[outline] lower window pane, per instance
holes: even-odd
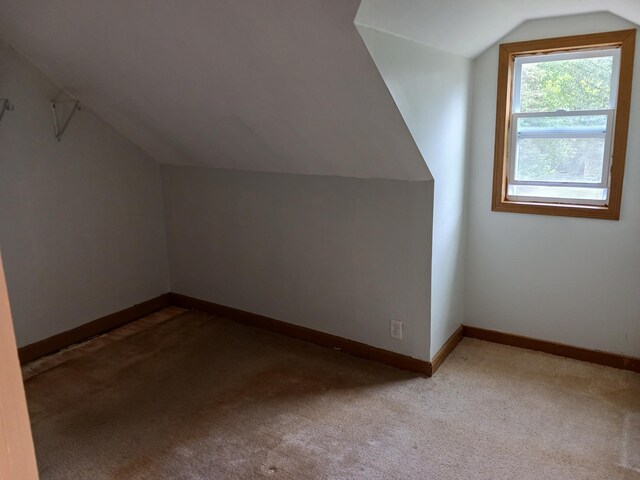
[[[536,181],[557,182],[590,183],[598,184],[602,181],[605,141],[604,137],[594,138],[523,138],[518,140],[517,145],[515,168],[515,181]]]

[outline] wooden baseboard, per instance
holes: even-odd
[[[428,376],[432,375],[432,366],[430,362],[396,353],[337,336],[321,332],[308,328],[295,325],[268,317],[225,306],[201,300],[181,294],[171,293],[170,298],[173,305],[190,309],[195,309],[223,317],[249,325],[330,348],[337,349],[355,356],[386,364],[394,367]]]
[[[623,355],[588,349],[465,325],[459,327],[429,362],[368,345],[341,337],[299,326],[264,316],[175,293],[168,293],[123,310],[103,317],[80,326],[18,349],[20,362],[25,363],[55,352],[74,344],[108,331],[172,305],[190,309],[196,309],[270,331],[348,353],[352,355],[431,377],[464,337],[468,337],[521,348],[544,352],[565,357],[640,373],[640,359]]]
[[[538,351],[560,356],[607,366],[636,372],[640,373],[640,358],[636,358],[597,350],[593,350],[522,336],[486,329],[464,325],[463,330],[463,336],[506,345]]]
[[[170,305],[170,294],[164,294],[157,297],[109,315],[100,318],[72,329],[34,343],[18,349],[19,358],[21,363],[25,363],[55,352],[91,337],[101,334],[152,313]]]
[[[462,325],[456,329],[456,330],[440,349],[434,356],[431,361],[432,369],[432,376],[437,371],[444,361],[448,356],[455,348],[463,338],[463,327]]]

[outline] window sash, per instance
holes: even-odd
[[[560,186],[590,188],[608,188],[611,164],[613,131],[615,115],[615,109],[608,110],[573,111],[541,112],[512,113],[510,126],[511,134],[508,156],[509,162],[509,170],[507,179],[508,185],[553,186]],[[518,140],[527,138],[605,138],[602,174],[601,181],[597,183],[573,182],[529,181],[515,179],[515,169]],[[517,128],[519,118],[555,117],[591,116],[607,116],[607,122],[605,131],[600,127],[581,127],[556,129],[550,128],[542,129],[529,129],[519,132]]]

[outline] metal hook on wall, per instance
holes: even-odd
[[[15,106],[11,104],[7,98],[0,98],[0,121],[1,121],[6,111],[13,111]]]
[[[51,105],[53,118],[54,134],[57,141],[60,141],[76,111],[81,111],[85,108],[80,104],[79,100],[63,90],[61,90],[57,96],[51,101]],[[58,118],[58,110],[61,110],[66,104],[70,104],[71,108],[68,112],[65,118],[61,121]],[[69,97],[66,99],[60,99],[62,95]]]

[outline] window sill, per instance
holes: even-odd
[[[619,220],[619,210],[614,209],[611,205],[606,205],[602,206],[596,205],[581,205],[553,203],[510,201],[505,199],[492,204],[492,211],[531,214],[559,216],[602,219],[613,220]]]

